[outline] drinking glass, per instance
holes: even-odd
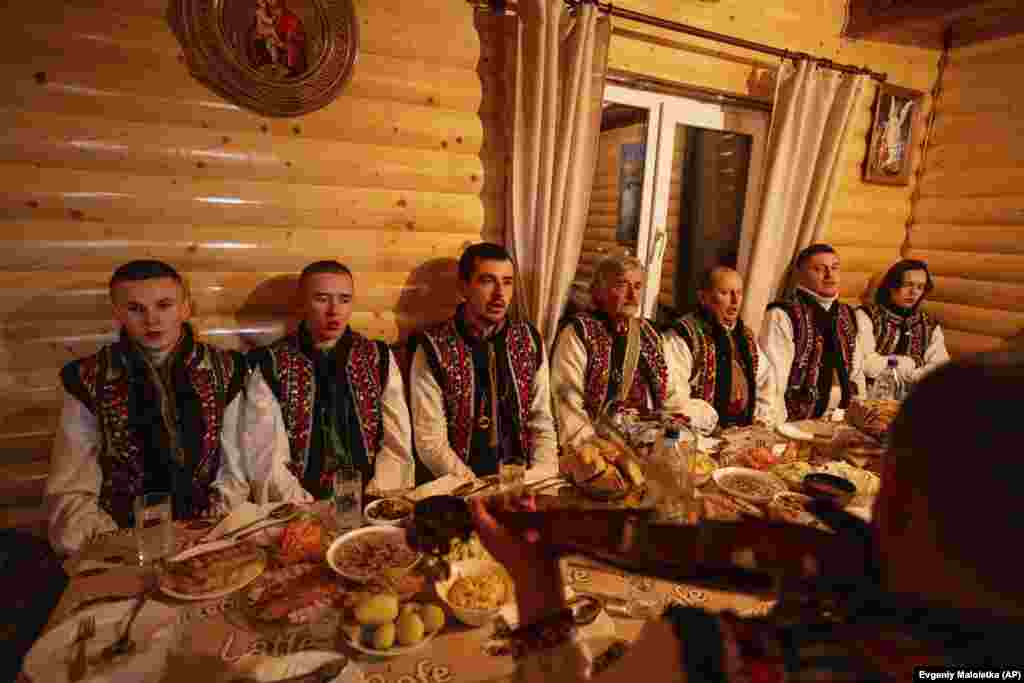
[[[335,522],[341,532],[361,527],[362,517],[362,472],[354,467],[343,467],[335,472],[334,477],[333,507]]]
[[[170,492],[151,492],[136,496],[133,502],[138,561],[140,565],[150,565],[173,554],[175,550],[175,536],[172,513],[172,500]]]

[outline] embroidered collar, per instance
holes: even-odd
[[[831,311],[832,305],[837,301],[838,297],[824,297],[802,286],[797,286],[797,291],[803,293],[819,304],[825,311]]]

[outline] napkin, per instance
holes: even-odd
[[[254,524],[253,523],[265,518],[276,508],[286,503],[279,502],[259,505],[247,501],[235,507],[229,515],[203,537],[203,542],[217,540],[230,535],[236,531],[252,523],[253,526],[246,528],[246,532],[254,531],[263,527],[281,521],[279,520],[267,519],[265,524]]]
[[[285,656],[273,656],[257,654],[247,655],[238,660],[233,667],[234,676],[233,680],[240,680],[264,683],[271,683],[307,675],[326,665],[339,659],[345,659],[345,655],[335,652],[310,650],[293,653]],[[353,668],[355,663],[350,660],[346,666],[334,680],[339,682],[359,680],[358,672]]]
[[[435,480],[424,484],[412,490],[406,497],[415,502],[422,500],[431,496],[449,494],[459,486],[471,480],[469,478],[451,474],[447,474]]]

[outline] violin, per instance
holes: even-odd
[[[630,572],[667,580],[762,596],[778,595],[782,582],[810,582],[835,588],[877,583],[877,564],[868,524],[823,500],[808,502],[808,510],[837,532],[830,533],[809,527],[757,519],[740,522],[701,521],[698,525],[659,524],[649,510],[605,510],[558,508],[535,512],[500,508],[490,510],[499,521],[514,531],[536,530],[555,555],[583,555]],[[410,547],[437,558],[447,553],[452,539],[468,540],[475,526],[466,500],[453,496],[436,496],[416,502],[407,538]]]

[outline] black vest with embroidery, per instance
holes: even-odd
[[[875,303],[860,307],[872,321],[877,353],[884,356],[891,355],[905,355],[913,359],[917,367],[925,365],[925,353],[929,347],[938,322],[924,311],[919,310],[906,317],[895,314],[880,304]]]
[[[759,358],[757,345],[751,330],[740,320],[731,333],[705,312],[701,310],[676,320],[671,327],[689,347],[693,360],[690,382],[692,395],[711,404],[719,415],[719,424],[723,427],[752,425],[756,400],[756,382]],[[730,405],[733,380],[733,348],[748,385],[748,402],[742,411],[736,411]]]
[[[500,448],[512,448],[520,458],[532,464],[533,436],[529,426],[531,406],[534,398],[535,377],[542,360],[542,341],[536,329],[526,321],[507,320],[503,329],[487,340],[476,340],[469,333],[463,321],[461,308],[453,318],[429,328],[414,339],[413,348],[423,345],[430,370],[442,392],[449,444],[456,454],[479,474],[495,469],[497,454],[479,452],[486,449],[486,438],[479,438],[487,431],[478,429],[478,398],[482,379],[488,376],[488,367],[480,367],[483,354],[477,353],[488,344],[493,345],[499,396],[499,418]]]
[[[290,448],[289,470],[304,483],[311,460],[311,447],[325,448],[317,437],[317,402],[325,394],[318,385],[314,354],[319,353],[304,325],[299,330],[266,347],[250,352],[250,362],[254,368],[258,367],[281,406]],[[347,430],[346,446],[355,466],[362,470],[364,486],[372,477],[374,459],[383,442],[382,397],[388,381],[390,357],[387,346],[384,342],[370,340],[349,329],[329,353],[333,356],[337,383],[345,385],[357,418],[356,430]],[[340,464],[336,462],[321,462],[317,478],[320,491],[329,490],[332,486],[329,481]]]
[[[798,420],[821,416],[827,407],[831,384],[831,371],[835,369],[842,391],[841,407],[845,408],[857,390],[850,378],[856,348],[857,326],[854,310],[851,306],[835,301],[831,310],[826,312],[814,298],[801,290],[797,290],[794,296],[787,300],[770,304],[769,309],[780,308],[788,315],[793,327],[794,357],[789,373],[784,396],[789,420]],[[830,318],[828,339],[818,327],[816,315]]]
[[[243,388],[247,367],[241,354],[194,341],[192,329],[186,324],[182,340],[160,369],[153,367],[140,349],[123,336],[116,344],[104,346],[97,354],[65,365],[60,374],[64,387],[96,416],[101,437],[98,458],[102,474],[99,504],[121,527],[133,525],[133,498],[149,490],[171,490],[174,498],[174,516],[181,519],[203,515],[211,505],[212,486],[221,465],[221,433],[225,409]]]

